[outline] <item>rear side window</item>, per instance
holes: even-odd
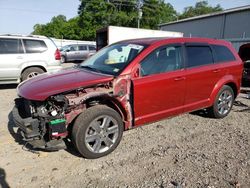
[[[87,46],[79,46],[79,51],[86,51],[87,50]]]
[[[91,51],[96,50],[95,46],[89,46],[89,50]]]
[[[21,40],[17,39],[9,39],[1,38],[0,41],[0,54],[17,54],[24,53],[23,46],[22,48]]]
[[[213,64],[213,57],[212,52],[209,46],[186,46],[186,51],[188,60],[187,65],[188,69],[190,67],[195,67],[204,65]]]
[[[211,45],[213,48],[215,52],[216,57],[215,61],[218,62],[233,61],[235,60],[235,58],[231,51],[226,47],[225,46],[217,45]]]
[[[43,52],[47,50],[47,47],[44,41],[40,40],[33,40],[27,39],[23,39],[24,45],[26,52],[27,53],[39,53]]]

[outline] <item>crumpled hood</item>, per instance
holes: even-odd
[[[29,80],[25,81],[19,85],[17,89],[18,95],[27,99],[34,100],[42,101],[50,96],[81,87],[84,87],[107,82],[112,80],[114,76],[97,73],[83,69],[72,68],[70,69],[65,69],[58,72],[50,74],[48,73],[43,74]]]

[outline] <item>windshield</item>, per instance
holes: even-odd
[[[94,71],[104,73],[106,74],[117,75],[135,58],[145,47],[144,45],[134,44],[122,43],[118,43],[104,48],[94,55],[82,63],[80,66],[82,68],[90,69]]]

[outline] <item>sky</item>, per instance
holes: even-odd
[[[80,1],[78,0],[0,0],[0,34],[30,34],[33,30],[33,26],[38,23],[39,24],[44,24],[49,22],[53,16],[56,16],[60,14],[65,15],[69,19],[73,17],[77,16],[77,11]],[[222,8],[227,9],[241,6],[250,5],[250,0],[208,0],[208,3],[213,6],[220,4]],[[180,14],[183,11],[184,7],[190,6],[194,6],[197,1],[195,0],[165,0],[165,2],[169,2]]]

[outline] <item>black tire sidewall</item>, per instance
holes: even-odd
[[[215,100],[212,110],[213,110],[213,114],[215,118],[223,118],[227,116],[230,112],[232,108],[234,102],[234,98],[235,98],[233,90],[230,86],[224,85],[220,90],[215,99]],[[225,91],[227,90],[231,92],[229,93],[231,93],[233,98],[231,107],[230,108],[227,113],[223,115],[218,112],[218,101],[221,94]]]
[[[73,127],[72,134],[72,140],[77,149],[82,156],[89,159],[93,159],[101,157],[106,155],[114,151],[119,144],[121,140],[123,133],[123,123],[120,115],[114,110],[113,109],[103,105],[98,105],[88,109],[79,115],[76,120]],[[119,128],[118,137],[116,141],[110,149],[105,152],[101,153],[95,153],[89,150],[86,145],[85,143],[85,139],[86,131],[88,130],[88,126],[93,120],[102,115],[106,115],[110,116],[116,120],[118,124]]]

